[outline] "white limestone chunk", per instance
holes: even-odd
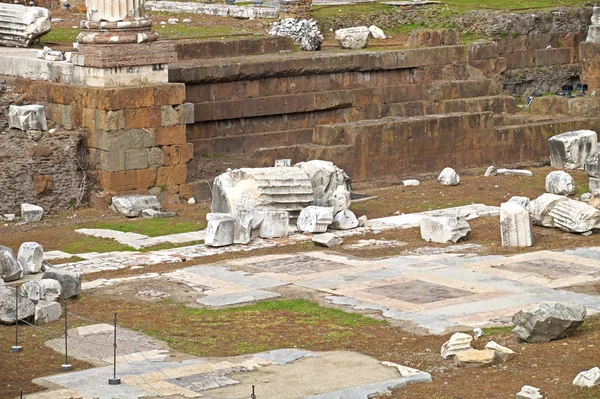
[[[248,211],[242,211],[235,217],[234,224],[234,235],[233,240],[234,244],[243,244],[245,245],[249,243],[251,238],[252,224],[252,212]]]
[[[518,176],[526,177],[530,177],[534,175],[531,171],[518,169],[507,169],[501,168],[496,170],[497,175]]]
[[[35,302],[40,301],[57,301],[60,299],[61,291],[61,285],[59,281],[52,279],[39,279],[41,280],[27,282],[21,285],[21,291],[25,293],[29,299]]]
[[[111,209],[124,216],[131,218],[139,217],[142,211],[149,209],[157,211],[162,211],[162,207],[157,197],[153,195],[127,195],[123,196],[116,196],[112,197]]]
[[[516,394],[516,399],[544,399],[543,395],[540,392],[540,390],[541,389],[526,385],[522,387],[520,392]]]
[[[262,238],[274,238],[287,237],[289,230],[289,213],[286,211],[266,211],[264,218],[260,226],[259,235]]]
[[[30,130],[36,130],[43,131],[48,130],[44,106],[40,105],[27,105],[19,106],[10,104],[8,117],[9,127],[25,131]]]
[[[502,244],[504,246],[528,247],[533,245],[533,235],[531,219],[527,210],[518,204],[513,202],[508,202],[506,203],[502,203],[500,208],[500,221]]]
[[[14,281],[19,279],[23,277],[23,271],[22,267],[15,256],[11,248],[0,246],[0,277],[6,282]]]
[[[492,165],[488,167],[484,175],[486,177],[495,176],[497,175],[497,171],[496,167]]]
[[[0,285],[0,324],[14,324],[16,320],[16,316],[18,312],[18,320],[26,319],[34,315],[35,307],[34,303],[27,298],[25,294],[17,292],[16,288],[10,287],[6,285]],[[16,297],[18,294],[18,311],[17,310],[17,304]]]
[[[580,372],[573,381],[573,385],[581,387],[592,387],[600,385],[600,368],[596,367],[589,370]]]
[[[333,209],[332,207],[309,206],[303,209],[297,219],[297,228],[304,233],[323,233],[327,230],[328,226],[332,224],[334,218]]]
[[[454,356],[459,352],[466,351],[473,349],[471,346],[471,343],[473,339],[470,335],[462,333],[456,333],[451,336],[449,340],[444,343],[441,348],[441,357],[445,359]]]
[[[332,228],[336,230],[347,230],[352,229],[358,227],[359,222],[354,213],[349,210],[345,210],[336,214],[333,220]]]
[[[454,365],[458,367],[468,367],[472,368],[481,367],[487,366],[493,364],[495,359],[495,353],[493,350],[485,349],[484,350],[470,349],[471,350],[461,351],[456,353],[454,357]]]
[[[600,222],[600,211],[593,207],[583,202],[570,199],[565,200],[567,201],[560,201],[556,203],[549,212],[549,216],[553,218],[554,226],[566,232],[583,233],[591,230],[597,226]]]
[[[596,190],[600,190],[600,178],[590,177],[589,178],[589,189],[592,193],[593,192]]]
[[[215,213],[207,214],[207,226],[205,238],[205,244],[209,246],[218,247],[230,245],[234,244],[234,229],[235,219],[231,214]]]
[[[387,39],[387,37],[383,31],[383,30],[378,27],[374,25],[372,25],[368,28],[371,34],[371,35],[374,39],[378,39],[383,40]]]
[[[35,304],[35,309],[34,320],[35,324],[46,324],[58,320],[62,314],[62,308],[59,302],[48,302],[42,301]]]
[[[548,142],[550,153],[551,166],[558,169],[582,169],[589,155],[596,151],[597,141],[596,132],[588,130],[578,130],[564,133],[550,138]]]
[[[18,253],[17,258],[23,269],[23,274],[33,274],[38,273],[41,271],[43,259],[43,246],[35,242],[24,242],[20,247]]]
[[[530,203],[530,199],[526,197],[520,196],[512,196],[507,202],[511,203],[515,203],[524,208],[525,208],[526,210]]]
[[[497,359],[501,360],[503,362],[507,361],[511,359],[516,355],[514,351],[493,341],[489,341],[485,346],[486,350],[487,349],[493,350]]]
[[[545,182],[545,187],[547,192],[552,194],[563,195],[567,196],[574,194],[575,190],[575,185],[574,180],[571,175],[563,171],[554,171],[549,173],[546,177]]]
[[[355,27],[335,30],[335,38],[343,49],[360,49],[365,48],[368,44],[368,40],[372,32],[365,26]]]
[[[332,233],[325,233],[321,234],[314,234],[311,241],[317,245],[327,247],[329,248],[338,246],[343,243],[343,239]]]
[[[567,198],[563,196],[546,193],[531,201],[527,207],[529,213],[533,224],[546,227],[554,227],[554,219],[549,213],[556,204],[558,202],[567,200]]]
[[[438,182],[443,185],[450,186],[455,186],[459,184],[460,182],[460,178],[459,176],[454,169],[447,167],[442,170],[442,171],[438,177]]]
[[[312,161],[296,163],[295,167],[299,168],[305,172],[308,176],[312,185],[313,195],[312,205],[330,207],[334,207],[334,214],[349,208],[351,203],[351,192],[350,179],[346,173],[331,162],[319,160],[310,160]]]
[[[36,205],[25,203],[21,204],[21,218],[25,223],[36,222],[41,221],[44,211],[42,207]]]
[[[450,241],[455,243],[464,238],[469,234],[471,230],[469,225],[465,218],[461,216],[438,216],[436,217],[422,217],[420,223],[421,236],[425,241],[440,243],[446,243]]]
[[[0,25],[0,46],[13,47],[20,47],[24,48],[29,47],[34,40],[48,33],[51,29],[50,10],[42,7],[34,7],[17,4],[0,3],[0,20],[2,20],[2,25]]]
[[[418,186],[420,185],[420,181],[415,179],[408,179],[410,180],[405,180],[402,182],[404,187],[411,186]]]

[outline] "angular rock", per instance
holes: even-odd
[[[545,187],[547,192],[553,194],[562,195],[566,196],[574,194],[575,190],[575,186],[574,179],[567,173],[563,171],[554,171],[549,173],[546,177],[545,182]]]
[[[234,232],[233,243],[246,245],[250,242],[252,229],[252,212],[246,211],[240,211],[235,218],[234,223]]]
[[[268,33],[269,35],[278,36],[291,37],[294,42],[300,45],[303,50],[310,51],[314,51],[319,50],[324,39],[323,35],[319,30],[317,21],[304,19],[300,20],[292,18],[286,18],[278,22],[274,22]]]
[[[581,387],[592,387],[600,385],[600,368],[596,367],[586,371],[583,371],[577,375],[573,381],[573,385]]]
[[[443,169],[437,179],[440,184],[448,186],[455,186],[459,184],[460,182],[460,178],[458,174],[456,173],[454,169],[448,167],[444,169]]]
[[[234,238],[235,218],[232,214],[218,213],[210,213],[206,216],[208,224],[207,225],[205,239],[205,244],[209,246],[218,247],[232,245],[234,242]]]
[[[462,333],[456,333],[451,336],[449,340],[444,343],[441,348],[441,357],[445,359],[456,355],[457,353],[465,351],[472,350],[471,343],[473,339],[470,335]]]
[[[592,206],[580,201],[569,199],[565,201],[560,201],[555,204],[547,215],[553,219],[554,226],[564,231],[574,233],[583,233],[591,230],[597,226],[600,222],[600,211]]]
[[[405,180],[402,182],[404,187],[411,186],[418,186],[420,185],[420,181],[415,179],[408,179],[410,180]]]
[[[529,343],[542,342],[546,342],[566,337],[575,331],[584,321],[586,314],[586,310],[583,305],[571,302],[567,303],[555,302],[543,302],[529,309],[520,311],[513,316],[512,320],[516,327],[513,330],[521,339]]]
[[[312,160],[312,161],[296,163],[295,167],[299,168],[308,175],[312,187],[313,195],[312,205],[330,207],[334,207],[334,214],[349,208],[351,203],[351,188],[350,179],[344,171],[333,164],[332,162],[319,160]]]
[[[157,197],[153,195],[128,195],[124,196],[116,196],[112,197],[111,209],[124,216],[131,218],[139,217],[144,210],[162,211],[163,210]]]
[[[465,218],[461,216],[441,216],[437,217],[422,217],[420,223],[421,237],[428,242],[445,243],[450,241],[455,243],[464,238],[469,234],[471,230],[469,225]]]
[[[339,212],[335,215],[332,224],[332,228],[336,230],[347,230],[352,229],[358,227],[359,222],[354,213],[349,210],[344,210],[346,211]]]
[[[21,285],[21,291],[26,294],[29,299],[35,302],[40,301],[55,302],[60,299],[61,291],[61,285],[57,280],[51,279],[39,279],[41,280],[27,282]]]
[[[18,319],[20,320],[27,319],[34,315],[35,310],[35,306],[33,302],[27,298],[25,294],[17,292],[16,288],[9,287],[5,285],[0,285],[0,324],[12,324],[16,322],[16,295],[18,295]]]
[[[511,203],[515,203],[521,206],[526,209],[529,205],[530,203],[530,199],[526,197],[520,196],[512,196],[507,202]]]
[[[262,223],[260,224],[259,235],[262,238],[276,238],[287,237],[289,230],[289,213],[285,211],[266,211]]]
[[[341,48],[348,49],[361,49],[367,46],[369,37],[371,34],[370,30],[365,26],[358,26],[360,27],[355,27],[343,29],[339,29],[335,31],[335,38],[340,44]]]
[[[357,218],[359,224],[358,225],[359,227],[363,227],[365,226],[368,219],[366,215],[364,215],[359,217],[358,216],[358,220]]]
[[[339,246],[343,243],[343,239],[332,233],[325,233],[321,234],[314,234],[311,241],[317,245],[326,247],[330,248]]]
[[[43,259],[43,246],[35,242],[25,242],[20,246],[17,257],[19,262],[21,265],[23,270],[23,274],[32,274],[39,273],[41,270]]]
[[[144,218],[154,219],[155,218],[169,218],[177,216],[178,215],[174,212],[170,212],[162,211],[151,209],[145,209],[141,212],[140,216]]]
[[[34,320],[35,324],[46,324],[57,320],[61,318],[62,312],[62,308],[59,302],[48,302],[42,301],[35,304],[35,309]]]
[[[279,160],[275,160],[274,168],[275,167],[291,167],[291,159],[277,159]]]
[[[61,287],[61,291],[60,295],[61,299],[66,299],[77,296],[81,290],[81,273],[76,272],[66,271],[55,269],[49,269],[51,270],[46,270],[41,279],[51,279],[55,280],[59,282]]]
[[[470,350],[458,352],[454,357],[454,365],[458,367],[469,367],[474,368],[487,366],[493,364],[495,360],[495,351],[488,349],[481,350],[471,349]]]
[[[533,237],[532,225],[530,216],[527,210],[519,204],[512,202],[508,202],[506,203],[502,203],[500,209],[500,222],[502,245],[506,246],[527,247],[532,246],[534,242]]]
[[[374,25],[372,25],[368,28],[371,34],[371,35],[374,39],[378,39],[383,40],[387,39],[387,37],[383,31],[383,30]]]
[[[0,246],[0,277],[6,282],[14,281],[19,279],[23,277],[23,271],[22,267],[15,256],[13,250],[7,247]]]
[[[50,9],[39,7],[34,7],[17,4],[0,3],[0,20],[2,20],[0,27],[0,46],[15,47],[20,47],[25,48],[30,46],[33,41],[49,32],[51,29]]]
[[[529,213],[533,224],[546,227],[554,227],[554,220],[550,213],[552,209],[558,202],[567,200],[567,198],[563,196],[546,193],[531,201],[527,207]]]
[[[328,226],[332,224],[334,218],[333,215],[333,207],[328,207],[310,206],[303,209],[297,219],[297,229],[304,233],[323,233],[327,231]]]
[[[522,387],[520,392],[516,394],[516,399],[544,399],[543,395],[540,392],[540,390],[541,389],[526,385]]]
[[[584,166],[584,170],[588,173],[589,176],[596,178],[600,178],[600,149],[597,145],[596,151],[592,152],[588,157],[585,162]]]
[[[551,137],[548,141],[550,156],[551,166],[558,169],[574,169],[583,168],[586,161],[590,155],[596,151],[597,141],[596,132],[588,130],[579,130],[565,133]]]
[[[44,106],[40,105],[24,105],[22,106],[10,105],[9,110],[9,127],[25,131],[30,130],[34,130],[43,131],[48,130]]]
[[[300,48],[305,51],[317,51],[321,49],[324,38],[320,31],[315,32],[310,32],[303,36],[300,42]]]
[[[33,204],[23,203],[21,206],[21,217],[22,221],[26,223],[35,222],[39,222],[42,218],[45,210],[41,207]]]
[[[485,345],[485,349],[489,349],[494,351],[496,358],[500,361],[505,362],[512,359],[516,355],[514,351],[508,348],[498,344],[494,341],[490,341]]]
[[[495,176],[497,175],[497,171],[496,167],[492,165],[488,167],[484,175],[486,177]]]
[[[297,213],[310,204],[313,199],[313,191],[310,179],[304,171],[295,167],[247,168],[237,169],[221,174],[215,178],[212,191],[212,201],[211,210],[215,213],[229,213],[235,216],[238,212],[247,210],[258,211],[279,210]]]

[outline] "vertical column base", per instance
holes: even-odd
[[[10,353],[18,353],[23,351],[23,350],[22,346],[12,346],[10,350]]]
[[[71,371],[73,370],[73,366],[70,364],[62,364],[61,366],[61,370],[64,371]]]
[[[108,381],[109,385],[120,385],[121,383],[121,379],[119,378],[110,378]]]

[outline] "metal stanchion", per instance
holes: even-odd
[[[73,366],[68,362],[68,333],[67,306],[67,300],[65,297],[64,304],[64,316],[65,322],[64,327],[65,349],[65,363],[61,365],[61,369],[64,371],[69,371],[73,370]]]
[[[256,399],[255,391],[255,387],[256,386],[252,385],[252,392],[250,397],[252,398],[250,399]]]
[[[121,379],[116,377],[117,353],[117,314],[115,311],[114,316],[114,341],[113,345],[114,349],[113,370],[113,378],[109,378],[108,382],[110,386],[111,385],[117,385],[121,384]]]
[[[15,345],[11,347],[10,352],[11,353],[18,353],[22,351],[23,350],[22,346],[19,345],[18,340],[18,327],[19,321],[18,308],[19,304],[18,295],[18,287],[15,286],[15,340]]]

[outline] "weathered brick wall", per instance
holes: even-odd
[[[33,133],[11,130],[0,135],[0,204],[0,213],[20,213],[20,203],[27,202],[42,206],[46,212],[63,211],[76,204],[80,201],[87,202],[91,181],[83,178],[86,167],[85,146],[85,134],[78,131],[66,131]]]

